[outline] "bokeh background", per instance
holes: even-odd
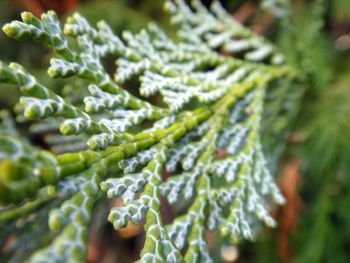
[[[345,263],[350,262],[350,61],[350,0],[326,0],[321,21],[317,16],[316,5],[310,0],[299,0],[291,1],[288,18],[277,18],[265,10],[260,9],[258,1],[222,0],[223,4],[235,18],[248,26],[256,32],[269,38],[282,49],[291,63],[306,73],[309,82],[298,118],[289,137],[286,152],[283,157],[276,177],[287,200],[287,204],[272,211],[279,224],[277,229],[264,229],[254,243],[249,242],[233,246],[211,234],[207,235],[209,246],[216,262],[252,262],[263,263],[286,262],[302,262],[315,263],[324,262]],[[50,9],[55,10],[63,21],[69,15],[76,11],[80,12],[93,24],[102,19],[108,22],[117,34],[124,30],[137,31],[151,21],[157,22],[165,31],[174,36],[177,29],[170,25],[167,14],[162,10],[162,1],[154,0],[0,0],[0,25],[12,20],[20,18],[20,12],[26,10],[38,15]],[[131,224],[123,230],[115,231],[106,219],[109,203],[108,206],[97,207],[89,236],[89,250],[88,261],[92,263],[132,262],[136,260],[143,243],[143,233],[141,228]],[[68,84],[63,80],[52,82],[47,76],[46,71],[51,52],[44,47],[31,42],[19,42],[6,38],[5,34],[0,34],[0,59],[5,62],[18,61],[46,84],[54,89],[64,89]],[[19,92],[12,87],[0,85],[0,107],[12,110],[19,97]],[[40,134],[28,135],[30,141],[45,148],[49,148]],[[171,220],[172,216],[169,207],[165,206],[163,213],[166,220]],[[112,71],[115,66],[113,61],[105,61]],[[25,130],[27,126],[22,123],[18,127]],[[0,249],[6,247],[5,243],[0,245]],[[209,5],[210,0],[204,2]],[[286,27],[287,23],[293,27]]]

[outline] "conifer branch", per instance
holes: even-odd
[[[48,246],[36,250],[30,258],[29,262],[40,262],[47,257],[53,262],[81,262],[85,259],[87,231],[94,205],[106,191],[108,198],[122,197],[123,205],[111,209],[108,219],[116,229],[125,227],[128,221],[138,224],[145,220],[146,239],[140,262],[211,262],[204,234],[205,229],[217,231],[234,242],[254,238],[253,227],[259,220],[272,227],[276,225],[268,212],[272,200],[281,205],[284,201],[271,174],[273,154],[269,155],[281,141],[264,123],[287,119],[274,132],[279,135],[285,134],[302,90],[300,74],[285,63],[283,57],[270,42],[255,34],[232,19],[215,0],[209,11],[198,1],[193,1],[191,9],[182,1],[167,1],[167,8],[180,28],[180,41],[171,40],[163,31],[153,24],[135,35],[127,31],[119,38],[105,22],[99,22],[95,29],[79,13],[69,17],[63,30],[55,13],[50,10],[39,19],[27,12],[22,13],[22,20],[9,23],[2,28],[8,36],[19,40],[30,39],[49,46],[55,51],[56,57],[51,59],[48,73],[51,78],[70,78],[83,79],[91,83],[87,88],[90,95],[83,98],[83,105],[75,103],[45,87],[21,66],[15,63],[0,65],[0,81],[19,87],[23,95],[20,104],[25,118],[39,120],[31,129],[40,131],[57,126],[68,142],[79,140],[86,143],[89,149],[70,152],[58,155],[44,151],[8,133],[1,134],[0,139],[6,147],[0,150],[0,203],[9,207],[0,214],[0,221],[7,222],[23,217],[29,210],[33,211],[44,203],[53,204],[42,208],[50,211],[48,221],[54,237]],[[168,226],[162,222],[160,195],[165,196],[173,206],[185,200],[188,209],[186,214],[180,215]],[[113,79],[102,64],[102,59],[108,56],[115,57],[117,68]],[[133,95],[124,88],[131,78],[138,79],[140,96]],[[161,95],[164,104],[155,104],[145,99],[153,95]],[[58,135],[49,137],[51,143],[57,143],[64,138]],[[172,175],[165,181],[161,180],[164,169]],[[145,120],[153,123],[150,128],[144,129]],[[285,107],[285,101],[289,101],[291,108]],[[226,152],[222,157],[220,151]]]

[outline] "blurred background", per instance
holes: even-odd
[[[210,249],[216,262],[254,262],[263,263],[286,262],[306,262],[310,263],[329,262],[342,263],[350,262],[350,57],[350,0],[325,0],[324,10],[319,10],[319,6],[308,0],[291,1],[288,17],[277,18],[265,10],[259,8],[259,1],[221,0],[223,4],[235,18],[276,43],[285,54],[290,63],[306,73],[309,82],[298,118],[289,137],[286,152],[283,157],[276,177],[287,200],[287,204],[271,212],[280,224],[277,229],[264,229],[254,243],[248,242],[234,247],[209,232],[207,236]],[[155,21],[171,35],[175,35],[176,29],[169,24],[168,16],[162,9],[162,1],[151,0],[0,0],[0,25],[12,20],[20,18],[20,12],[26,10],[38,15],[50,9],[55,10],[63,21],[69,15],[76,11],[80,12],[93,24],[102,19],[108,22],[117,34],[124,30],[138,31],[150,21]],[[131,262],[136,260],[143,243],[142,227],[130,224],[124,229],[116,232],[106,219],[108,208],[102,203],[96,210],[89,237],[89,262]],[[0,59],[5,62],[17,61],[22,64],[46,84],[54,89],[61,89],[67,85],[64,80],[51,82],[46,73],[50,52],[44,47],[31,42],[19,42],[6,38],[4,34],[0,34]],[[19,97],[18,91],[5,85],[0,85],[0,107],[12,110]],[[38,134],[29,139],[45,148],[49,147]],[[164,206],[164,220],[171,220],[172,216],[169,207]],[[114,61],[107,61],[108,65],[113,69]],[[210,0],[204,2],[209,5]]]

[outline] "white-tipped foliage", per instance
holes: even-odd
[[[172,21],[180,26],[179,40],[175,41],[153,23],[139,33],[124,32],[121,36],[116,36],[105,22],[99,22],[95,28],[81,15],[75,14],[67,20],[63,31],[55,14],[50,11],[39,19],[27,12],[22,15],[23,22],[15,21],[3,27],[6,34],[17,39],[32,39],[50,46],[57,56],[51,60],[48,75],[53,78],[74,78],[80,80],[72,83],[70,94],[57,94],[43,85],[18,64],[0,64],[0,81],[18,86],[22,93],[18,118],[36,120],[30,130],[36,134],[48,134],[45,140],[54,152],[66,152],[62,155],[55,155],[38,149],[11,133],[11,127],[5,117],[0,126],[0,172],[0,202],[5,205],[18,204],[7,210],[0,220],[20,218],[44,203],[50,212],[49,225],[54,235],[51,242],[31,255],[31,262],[42,262],[46,257],[55,262],[81,262],[85,260],[87,230],[95,204],[103,198],[119,198],[121,202],[110,210],[108,220],[117,229],[127,226],[129,222],[136,224],[144,223],[146,235],[144,247],[139,262],[212,262],[205,238],[206,230],[216,231],[233,242],[254,238],[259,220],[272,227],[276,225],[268,212],[274,201],[280,205],[284,200],[269,169],[278,157],[272,156],[286,132],[289,121],[294,113],[297,99],[298,73],[284,63],[283,57],[270,42],[252,32],[236,21],[214,0],[209,9],[196,0],[189,7],[183,0],[167,1],[167,7],[172,15]],[[164,198],[174,207],[175,217],[172,223],[165,225],[162,219],[161,208]],[[115,58],[117,68],[112,79],[102,62],[106,56]],[[286,118],[285,126],[273,130],[272,123],[281,118]],[[125,88],[136,82],[139,96],[133,95]],[[99,194],[100,187],[106,194]],[[282,136],[275,138],[276,131]],[[163,103],[154,102],[161,98]]]

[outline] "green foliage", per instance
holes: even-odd
[[[51,78],[72,78],[71,92],[55,92],[41,83],[18,63],[0,64],[0,81],[17,86],[23,95],[17,108],[18,117],[36,121],[31,130],[49,131],[56,128],[65,136],[51,137],[51,141],[71,143],[64,154],[58,155],[38,148],[8,130],[13,128],[5,113],[2,123],[0,166],[0,203],[5,207],[1,209],[0,222],[5,229],[9,224],[16,228],[19,220],[29,226],[27,232],[40,230],[34,224],[46,219],[38,212],[36,221],[29,216],[34,211],[49,211],[48,221],[49,231],[27,250],[15,253],[27,236],[19,234],[16,241],[4,257],[13,261],[13,255],[29,262],[80,262],[85,260],[87,232],[94,206],[107,194],[108,198],[122,197],[123,205],[111,209],[108,219],[116,229],[125,227],[128,221],[138,224],[145,222],[146,239],[140,262],[211,262],[205,238],[205,230],[216,231],[233,242],[245,239],[253,239],[261,221],[272,227],[276,224],[268,212],[274,201],[280,205],[284,200],[273,179],[271,173],[281,152],[290,121],[297,111],[298,100],[303,91],[302,75],[286,64],[282,54],[269,42],[238,23],[215,0],[209,10],[198,1],[193,1],[191,8],[182,0],[166,3],[166,8],[172,15],[172,22],[179,25],[179,41],[173,41],[163,31],[153,24],[136,34],[124,32],[121,38],[113,33],[110,27],[102,21],[93,28],[82,15],[76,14],[68,18],[63,30],[55,13],[50,11],[39,19],[27,12],[22,13],[22,21],[14,21],[2,27],[7,36],[20,40],[30,39],[51,47],[56,55],[50,62],[48,73]],[[178,215],[170,225],[164,225],[160,211],[162,195],[175,207],[180,203],[187,208],[186,212]],[[116,59],[117,68],[113,79],[103,64],[105,57]],[[140,86],[136,95],[126,89],[134,81]],[[162,103],[156,103],[151,97],[162,97]],[[164,181],[162,175],[165,169],[170,176]],[[81,143],[88,146],[81,151]]]
[[[310,58],[310,64],[318,66],[308,72],[311,86],[310,91],[305,100],[308,106],[302,116],[306,120],[308,115],[308,121],[304,121],[298,128],[302,131],[305,137],[305,143],[299,147],[298,152],[303,155],[304,161],[303,174],[307,179],[301,192],[304,197],[307,208],[301,226],[295,237],[297,255],[294,262],[348,262],[349,252],[347,248],[349,239],[349,219],[350,215],[347,208],[350,198],[347,188],[350,179],[349,174],[350,143],[349,138],[349,102],[350,96],[348,88],[350,81],[348,74],[349,68],[348,62],[349,57],[347,52],[340,53],[331,42],[331,38],[322,29],[322,14],[328,11],[330,15],[334,15],[333,24],[338,18],[336,12],[341,16],[350,10],[346,6],[346,1],[331,1],[331,11],[322,9],[322,5],[318,3],[321,13],[314,20],[314,39],[311,43],[320,43],[317,48],[313,49]],[[312,6],[313,10],[318,10]]]
[[[304,204],[298,219],[298,227],[289,235],[290,244],[289,250],[294,254],[290,261],[298,263],[311,262],[327,262],[344,263],[349,261],[349,222],[350,214],[348,208],[350,198],[348,189],[349,181],[350,148],[349,133],[349,101],[350,97],[349,88],[349,51],[337,51],[333,33],[329,28],[336,30],[338,19],[344,19],[346,13],[349,13],[349,1],[299,1],[291,10],[291,16],[279,31],[281,48],[286,55],[286,59],[306,74],[308,86],[294,130],[303,137],[302,143],[290,145],[287,150],[288,157],[301,159],[303,163],[300,170],[302,181],[299,191]],[[271,235],[265,238],[254,262],[281,262],[276,256],[277,236]],[[328,27],[325,26],[325,18],[328,18]]]

